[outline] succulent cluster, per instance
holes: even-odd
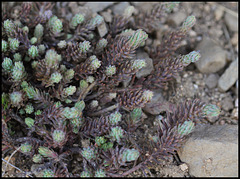
[[[90,16],[80,12],[67,19],[60,11],[54,9],[55,2],[23,2],[17,15],[11,17],[11,9],[3,10],[2,29],[2,133],[3,143],[14,150],[21,146],[21,152],[34,163],[43,163],[42,177],[62,176],[69,177],[73,176],[114,177],[125,176],[139,169],[144,172],[152,162],[158,163],[175,152],[181,145],[187,135],[193,131],[196,122],[203,121],[210,116],[218,116],[221,110],[215,105],[203,103],[199,100],[190,100],[177,104],[172,111],[167,110],[164,116],[158,117],[155,134],[146,141],[147,148],[134,139],[135,132],[141,129],[144,123],[143,112],[142,108],[154,98],[153,90],[157,88],[164,88],[174,76],[192,62],[196,62],[200,57],[200,53],[195,51],[182,55],[176,55],[176,50],[189,31],[194,25],[196,20],[194,16],[189,16],[181,27],[165,35],[160,46],[146,45],[147,38],[153,35],[162,19],[178,3],[160,3],[153,8],[151,12],[139,12],[139,15],[134,15],[134,6],[129,6],[123,14],[115,15],[112,22],[106,23],[108,30],[108,34],[102,37],[97,33],[97,27],[105,22],[103,17],[97,14]],[[147,66],[146,59],[137,59],[136,54],[138,50],[145,50],[153,60],[154,68],[148,76],[136,76],[136,73]],[[21,125],[22,138],[10,134],[9,124],[17,126]],[[72,174],[73,155],[80,157],[78,174]]]

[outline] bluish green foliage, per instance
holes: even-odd
[[[24,154],[25,153],[31,152],[32,148],[32,145],[27,142],[25,144],[24,142],[21,146],[21,150]]]
[[[220,114],[220,109],[215,105],[205,103],[198,100],[191,100],[175,105],[166,101],[157,101],[162,114],[153,122],[146,109],[155,104],[154,98],[155,91],[162,90],[163,95],[169,87],[169,82],[188,65],[199,60],[201,56],[199,52],[195,51],[180,56],[178,48],[196,22],[196,18],[192,15],[186,18],[181,27],[177,28],[165,29],[159,45],[152,43],[157,33],[165,25],[163,21],[167,13],[173,10],[178,3],[174,2],[168,2],[156,3],[149,12],[145,12],[133,5],[125,8],[122,14],[113,14],[111,18],[107,17],[108,9],[103,10],[107,13],[99,12],[85,11],[85,6],[82,6],[76,14],[73,6],[79,5],[79,2],[70,3],[69,8],[60,2],[24,2],[17,5],[17,12],[14,5],[8,13],[3,12],[2,43],[2,119],[2,141],[10,148],[20,147],[21,156],[31,159],[35,163],[42,164],[42,167],[37,169],[42,177],[127,177],[136,170],[144,171],[155,163],[159,164],[180,148],[187,135],[193,131],[197,119],[202,120]],[[152,61],[153,67],[150,72],[139,78],[138,72],[149,70],[148,62]],[[138,55],[145,50],[150,58]],[[147,133],[146,127],[150,128],[150,133]],[[108,33],[102,36],[102,30]]]
[[[25,117],[25,121],[26,125],[30,128],[33,127],[34,123],[34,119],[33,119],[29,117],[27,117],[26,119]]]
[[[91,160],[96,158],[96,153],[95,149],[91,147],[86,147],[88,148],[83,148],[82,152],[81,150],[81,155],[86,159],[90,161]]]
[[[28,54],[30,57],[34,59],[35,58],[38,56],[38,48],[36,46],[32,45],[28,50]]]

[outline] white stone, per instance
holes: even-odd
[[[238,32],[238,17],[235,16],[227,12],[226,11],[224,18],[226,23],[228,27],[231,31]]]
[[[199,71],[203,73],[214,73],[218,71],[224,67],[226,63],[226,51],[224,50],[212,40],[208,38],[204,38],[198,45],[196,48],[196,50],[200,52],[201,56],[200,58],[195,64]]]
[[[230,64],[230,65],[225,71],[219,79],[218,82],[218,87],[223,91],[227,91],[232,86],[233,86],[236,81],[237,81],[238,77],[238,57],[237,59]]]
[[[178,153],[181,160],[189,165],[189,174],[195,177],[238,177],[238,125],[199,125],[195,127],[193,133],[189,137]]]
[[[85,7],[89,7],[92,11],[93,13],[102,11],[103,10],[109,6],[113,5],[113,4],[117,2],[85,2],[87,3],[83,6]]]

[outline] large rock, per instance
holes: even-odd
[[[197,177],[234,177],[238,176],[238,125],[219,125],[215,126],[209,125],[197,125],[194,131],[183,146],[179,151],[179,156],[182,162],[186,162],[189,166],[189,171],[190,175]]]
[[[224,109],[226,111],[232,110],[234,108],[233,99],[231,95],[228,95],[224,98],[223,99],[221,102],[222,109]]]
[[[226,56],[227,54],[225,50],[224,50],[213,41],[212,40],[208,38],[204,38],[198,45],[196,48],[197,52],[199,49],[201,56],[201,58],[196,62],[195,63],[199,71],[203,73],[214,73],[218,71],[224,67],[226,63]]]
[[[113,6],[112,9],[114,15],[122,15],[127,7],[131,5],[130,4],[129,2],[119,2],[119,3]]]
[[[111,24],[112,20],[112,16],[111,11],[112,13],[111,9],[107,9],[109,10],[99,13],[104,17],[105,22],[110,22]]]
[[[113,5],[115,2],[85,2],[87,3],[83,6],[85,7],[89,7],[92,11],[93,13],[102,11],[103,10],[109,6]]]
[[[98,34],[99,32],[100,37],[104,37],[108,32],[108,30],[105,22],[102,22],[97,28],[98,30]]]
[[[230,65],[225,71],[219,79],[218,82],[218,86],[221,90],[226,91],[232,86],[233,86],[236,81],[237,81],[238,77],[238,58],[234,61],[230,64]]]
[[[83,14],[85,17],[92,16],[92,10],[88,7],[83,6],[79,6],[76,2],[71,2],[70,1],[69,6],[72,12],[71,16],[76,14],[79,13]]]
[[[132,4],[138,9],[140,9],[144,11],[144,12],[148,12],[152,10],[154,6],[155,6],[161,2],[151,2],[147,1],[149,2],[131,2],[131,4]]]
[[[152,72],[153,68],[153,64],[152,60],[148,55],[146,52],[138,52],[136,55],[137,59],[144,59],[146,63],[146,66],[141,69],[136,73],[136,77],[139,78],[144,77],[148,75]]]
[[[157,115],[164,111],[173,111],[175,107],[176,106],[171,103],[165,100],[163,95],[162,94],[161,89],[158,90],[153,90],[154,95],[152,99],[149,103],[147,103],[143,109],[143,111],[149,113],[153,115]]]
[[[225,14],[224,18],[227,25],[229,29],[236,32],[237,30],[238,32],[238,17],[235,16],[229,13],[225,13]]]
[[[183,23],[187,16],[187,14],[183,11],[179,11],[175,13],[170,15],[168,19],[168,23],[174,25],[172,26],[177,27],[179,26]]]

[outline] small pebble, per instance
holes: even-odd
[[[185,163],[184,163],[180,165],[180,169],[183,171],[187,171],[188,169],[188,165]]]
[[[218,78],[219,80],[219,75],[215,73],[212,74],[211,74],[206,78],[205,82],[208,88],[211,89],[216,87],[217,86]]]
[[[235,107],[238,107],[238,98],[236,98],[235,103]]]
[[[215,18],[217,21],[221,19],[223,17],[224,11],[222,9],[218,8],[217,8],[214,13],[215,17]]]
[[[231,38],[231,42],[234,46],[238,44],[238,33],[234,33],[233,37]]]
[[[238,108],[234,108],[231,115],[233,116],[233,117],[238,119]]]

